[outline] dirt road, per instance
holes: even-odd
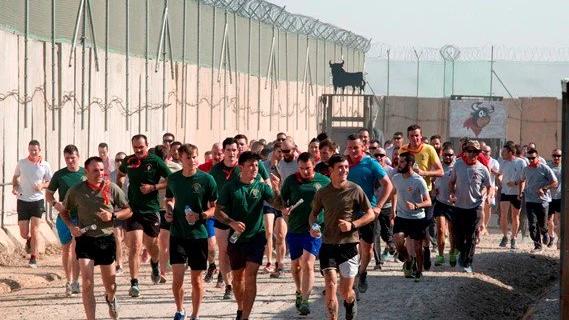
[[[424,273],[425,277],[421,283],[415,283],[403,277],[400,264],[389,260],[381,271],[369,271],[369,291],[360,296],[358,319],[439,319],[449,317],[456,319],[518,319],[526,314],[529,309],[535,311],[532,306],[559,280],[559,251],[547,248],[542,255],[530,256],[531,242],[526,239],[515,252],[497,247],[500,237],[494,229],[493,234],[482,239],[475,257],[473,274],[465,274],[461,268],[435,267]],[[64,282],[58,256],[52,255],[39,261],[40,268],[34,270],[24,268],[25,262],[21,257],[0,260],[0,320],[43,319],[48,320],[85,319],[80,296],[64,297]],[[323,288],[323,279],[318,273],[311,301],[311,314],[307,317],[298,316],[294,306],[294,286],[289,273],[285,279],[271,279],[265,274],[259,274],[257,299],[253,308],[252,319],[326,319],[322,292]],[[118,297],[121,319],[172,319],[175,310],[170,284],[151,285],[149,277],[150,265],[143,265],[140,279],[142,296],[138,298],[128,298],[129,277],[126,273],[118,277]],[[235,318],[236,302],[221,300],[222,291],[214,287],[214,283],[205,284],[206,291],[200,319],[226,319]],[[98,271],[96,275],[97,318],[103,319],[108,318]],[[186,309],[191,309],[189,281],[186,281]],[[344,309],[340,306],[340,319],[344,318]]]

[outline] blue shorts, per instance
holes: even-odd
[[[58,235],[60,242],[62,245],[66,245],[70,243],[72,239],[72,236],[70,231],[66,224],[63,221],[59,215],[56,219],[56,227]],[[76,224],[78,223],[77,219],[75,219],[71,218],[72,223]]]
[[[206,220],[206,227],[208,235],[208,238],[214,237],[215,235],[215,231],[214,224],[215,220],[214,218],[210,218]]]
[[[318,256],[322,243],[322,239],[312,237],[308,231],[303,233],[287,233],[286,237],[286,241],[289,247],[289,249],[291,260],[295,260],[301,257],[303,253],[303,249],[315,256]]]

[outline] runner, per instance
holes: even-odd
[[[301,315],[308,315],[310,311],[308,300],[314,284],[314,264],[321,246],[321,238],[311,238],[309,231],[312,226],[308,224],[309,215],[311,210],[310,206],[315,194],[319,189],[328,185],[331,181],[325,176],[314,172],[315,161],[312,154],[306,152],[300,154],[297,161],[298,169],[296,173],[287,177],[282,185],[281,203],[285,208],[282,209],[283,216],[288,217],[288,231],[286,236],[286,240],[289,248],[291,260],[291,271],[296,287],[296,297],[295,306]],[[291,212],[291,206],[297,203],[301,198],[304,202]],[[323,217],[321,214],[318,218],[317,223],[322,227]]]
[[[115,294],[116,290],[115,275],[115,262],[116,244],[113,233],[113,219],[124,220],[131,216],[132,212],[128,205],[125,195],[117,185],[105,179],[103,160],[99,157],[91,157],[85,161],[85,172],[87,181],[76,184],[68,190],[60,216],[69,229],[76,240],[76,253],[80,266],[83,286],[82,299],[87,320],[95,319],[95,313],[96,305],[94,293],[94,267],[99,264],[102,279],[105,290],[105,297],[109,310],[109,316],[113,319],[118,319],[118,304]],[[70,213],[72,209],[77,209],[77,225],[71,220]],[[91,225],[96,225],[95,229],[83,231]],[[122,208],[116,212],[114,207]]]
[[[66,167],[55,172],[46,191],[46,199],[58,213],[64,210],[63,203],[66,194],[70,187],[85,180],[85,175],[84,168],[80,167],[80,156],[77,147],[73,145],[67,145],[63,151]],[[69,230],[59,214],[56,220],[56,227],[60,241],[62,245],[62,263],[66,278],[66,296],[81,293],[79,281],[79,264],[75,252],[75,242]],[[74,224],[77,224],[77,210],[75,209],[70,212],[71,219]],[[55,200],[54,194],[57,190],[59,200]]]
[[[350,320],[355,318],[357,314],[357,305],[356,294],[354,290],[355,278],[358,273],[358,265],[359,261],[358,248],[359,236],[358,229],[373,222],[375,215],[371,204],[362,188],[347,179],[350,170],[349,163],[346,157],[342,155],[334,155],[328,160],[331,168],[331,183],[317,191],[311,206],[312,210],[309,219],[309,224],[313,225],[318,219],[323,208],[324,212],[324,228],[321,233],[311,228],[310,233],[314,238],[322,236],[322,246],[319,254],[320,266],[325,278],[325,302],[329,319],[338,319],[337,280],[337,272],[340,276],[340,294],[344,300],[344,306],[346,310],[346,319]]]
[[[435,200],[434,198],[433,212],[436,223],[436,233],[438,254],[435,260],[435,266],[440,266],[444,265],[445,261],[444,253],[447,229],[448,229],[450,246],[449,255],[449,263],[451,267],[456,266],[457,261],[457,257],[455,237],[452,219],[454,209],[453,205],[450,201],[449,188],[449,184],[455,162],[455,155],[454,151],[451,147],[447,147],[442,150],[442,162],[444,174],[442,177],[438,177],[433,180]]]
[[[561,190],[562,180],[562,167],[561,163],[562,155],[562,149],[557,148],[552,151],[552,160],[549,166],[554,173],[557,179],[558,183],[557,187],[551,189],[551,194],[552,200],[549,206],[548,226],[550,237],[550,242],[546,245],[551,248],[555,240],[555,235],[558,235],[557,245],[557,249],[561,248],[560,247],[560,230],[560,220],[562,189]]]
[[[145,135],[139,134],[132,137],[131,141],[134,154],[125,158],[118,170],[117,181],[120,188],[123,184],[127,175],[129,179],[128,197],[133,213],[131,217],[125,221],[124,226],[126,233],[126,242],[129,249],[129,268],[131,279],[131,286],[128,293],[132,297],[138,297],[140,293],[138,279],[140,264],[140,258],[143,243],[151,255],[151,280],[155,285],[160,281],[158,236],[160,229],[160,223],[158,191],[166,187],[167,179],[161,181],[161,178],[166,178],[171,172],[162,159],[148,152],[148,141]]]
[[[472,273],[472,265],[477,241],[476,238],[476,233],[482,214],[482,204],[486,197],[493,197],[494,189],[490,181],[490,174],[486,166],[478,161],[478,156],[481,150],[480,143],[476,140],[470,140],[466,145],[461,159],[457,160],[450,177],[449,188],[449,201],[455,205],[451,213],[451,221],[459,253],[458,262],[459,266],[463,267],[465,272]]]
[[[368,150],[370,143],[370,139],[371,141],[369,130],[365,128],[361,128],[358,132],[358,136],[360,139],[364,147],[364,152],[368,152]]]
[[[558,181],[554,172],[544,163],[540,162],[537,149],[528,149],[527,154],[527,158],[530,164],[522,170],[521,179],[519,188],[520,194],[524,196],[528,220],[528,224],[530,236],[534,243],[534,249],[529,253],[536,254],[542,252],[542,243],[548,246],[550,239],[547,228],[547,215],[549,203],[551,199],[550,189],[557,187]]]
[[[115,164],[111,160],[109,156],[108,144],[104,142],[103,142],[98,145],[98,151],[99,157],[103,158],[105,169],[105,174],[109,174],[113,171],[115,170]]]
[[[26,251],[30,253],[30,259],[28,265],[31,268],[37,268],[39,227],[42,215],[45,211],[44,198],[44,194],[42,190],[48,187],[52,176],[52,172],[49,163],[43,160],[40,154],[41,151],[40,144],[37,140],[31,140],[28,145],[29,156],[18,161],[12,180],[12,193],[18,197],[17,204],[18,224],[21,238],[26,239]]]
[[[515,155],[516,149],[514,145],[506,143],[502,149],[502,160],[499,171],[499,181],[501,181],[500,212],[500,225],[503,237],[499,245],[501,247],[506,247],[508,242],[508,213],[511,209],[511,218],[512,222],[511,233],[511,244],[510,248],[513,250],[517,248],[516,238],[519,230],[520,222],[520,215],[521,201],[519,197],[519,186],[521,179],[521,174],[524,167],[526,167],[526,162]]]
[[[330,169],[328,163],[331,156],[337,153],[337,144],[333,140],[329,139],[325,139],[320,141],[319,148],[321,157],[321,161],[315,166],[315,171],[326,176],[330,177]]]
[[[192,299],[192,309],[191,320],[198,319],[200,306],[204,295],[204,291],[202,275],[207,266],[208,248],[208,234],[206,226],[207,219],[213,216],[215,209],[215,203],[217,199],[217,187],[213,178],[208,174],[198,169],[199,157],[198,148],[190,144],[184,144],[179,149],[183,165],[183,169],[169,176],[166,191],[166,220],[171,223],[170,236],[170,259],[173,275],[172,289],[177,310],[173,320],[181,320],[186,318],[186,312],[184,308],[184,277],[187,263],[191,269]],[[188,207],[191,211],[188,215]]]
[[[392,177],[393,187],[393,202],[396,207],[396,216],[394,221],[393,232],[394,242],[396,246],[398,259],[404,263],[403,268],[404,274],[406,278],[414,278],[414,282],[420,282],[423,277],[423,258],[422,243],[427,233],[426,229],[428,221],[425,218],[426,214],[425,210],[432,205],[431,201],[425,180],[412,169],[415,164],[415,156],[409,152],[404,152],[399,155],[397,173]]]
[[[314,158],[314,160],[316,164],[320,162],[321,160],[321,158],[319,146],[320,142],[318,139],[314,138],[310,141],[309,146],[309,151]]]
[[[490,173],[490,179],[492,186],[496,189],[496,177],[498,176],[500,167],[499,162],[491,156],[492,150],[490,146],[486,145],[481,146],[482,150],[482,154],[488,161],[488,166]],[[496,207],[496,197],[489,198],[489,196],[483,206],[483,219],[481,224],[480,235],[489,235],[488,229],[487,227],[492,213],[492,209]]]
[[[221,190],[215,213],[216,219],[232,228],[230,235],[231,240],[227,247],[233,278],[233,286],[238,307],[236,320],[245,320],[249,318],[256,296],[257,286],[256,277],[262,261],[266,243],[263,219],[263,201],[273,201],[274,196],[270,186],[258,180],[259,164],[260,155],[245,150],[239,157],[238,164],[241,172],[239,180],[231,179]],[[280,196],[277,191],[276,196]]]

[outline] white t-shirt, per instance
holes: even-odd
[[[27,157],[18,161],[14,175],[19,176],[20,194],[17,199],[28,202],[33,202],[45,199],[43,191],[36,191],[35,188],[36,184],[43,183],[52,179],[52,171],[49,163],[43,160],[39,163],[31,162]]]

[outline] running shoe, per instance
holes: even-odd
[[[122,274],[123,272],[123,271],[122,267],[117,265],[116,268],[116,274],[117,276]]]
[[[430,248],[428,247],[423,247],[423,259],[424,257],[423,264],[424,270],[429,271],[432,265],[430,254]]]
[[[118,319],[118,305],[116,297],[112,300],[114,301],[108,301],[107,296],[105,296],[105,299],[109,309],[109,315],[111,318],[112,319]]]
[[[412,268],[413,262],[411,261],[405,261],[403,265],[403,269],[405,278],[412,278]]]
[[[548,233],[545,233],[542,237],[542,243],[546,245],[550,245],[549,244],[551,240],[551,239]]]
[[[308,301],[302,301],[299,308],[298,309],[300,315],[306,315],[310,314],[310,310]]]
[[[223,278],[221,273],[222,272],[218,273],[218,277],[216,285],[216,288],[222,288],[223,286],[223,282],[224,284]]]
[[[231,285],[227,285],[225,289],[225,290],[223,298],[225,300],[230,300],[234,298],[234,294]]]
[[[185,320],[186,318],[186,312],[184,309],[183,311],[179,312],[181,311],[176,312],[174,316],[174,320]]]
[[[132,297],[137,297],[140,295],[140,291],[138,285],[138,280],[136,279],[131,279],[131,286],[129,290],[129,295]]]
[[[381,256],[381,260],[386,261],[389,259],[390,255],[390,254],[386,247],[385,249],[382,253]]]
[[[460,251],[458,259],[458,264],[460,267],[464,267],[465,265],[465,255],[462,251],[461,253]]]
[[[30,268],[36,269],[38,267],[37,264],[36,260],[35,258],[31,258],[29,261],[28,266]]]
[[[159,283],[161,279],[160,274],[158,263],[159,262],[156,262],[150,261],[152,271],[151,272],[151,280],[154,284],[158,284]]]
[[[380,264],[376,264],[373,269],[374,270],[382,270],[382,265]]]
[[[298,292],[297,292],[295,292],[295,306],[298,312],[299,310],[300,312],[300,308],[302,301],[303,303],[302,294]]]
[[[364,272],[360,274],[358,284],[358,289],[361,293],[365,293],[366,292],[368,288],[367,277],[367,272]]]
[[[75,281],[71,283],[71,293],[73,294],[77,294],[81,293],[80,285],[79,282]]]
[[[234,320],[241,320],[242,318],[243,310],[237,310],[236,317],[236,319]]]
[[[275,271],[270,274],[270,278],[283,278],[285,275],[284,270],[281,268],[279,268],[279,269]]]
[[[215,263],[211,263],[208,268],[207,271],[206,276],[205,274],[204,280],[207,284],[208,283],[212,282],[214,273],[217,269],[216,265]]]
[[[344,306],[346,310],[346,320],[351,320],[356,318],[357,314],[357,300],[355,300],[351,303],[346,303],[348,302],[344,300]]]
[[[465,266],[464,269],[465,272],[468,273],[472,273],[473,271],[472,272],[472,267],[470,266]]]
[[[417,283],[422,281],[423,277],[422,273],[417,271],[417,272],[414,273],[414,282]]]
[[[165,277],[165,272],[160,272],[160,278],[159,283],[163,284],[167,282],[167,279]]]
[[[274,267],[272,266],[271,262],[268,262],[264,268],[265,269],[263,269],[265,273],[271,273],[275,271]]]
[[[449,254],[449,264],[451,267],[455,267],[457,263],[457,256],[456,252],[453,252]]]
[[[542,250],[541,248],[536,248],[538,247],[534,248],[534,249],[530,251],[530,254],[539,254],[543,251]]]
[[[547,247],[550,248],[552,247],[555,242],[556,238],[555,240],[555,236],[550,236],[550,239],[548,244],[547,242]]]
[[[513,239],[511,239],[511,244],[510,249],[513,250],[519,249],[518,248],[518,247],[516,243],[516,239],[511,238]]]
[[[507,245],[508,240],[507,237],[504,236],[501,241],[499,245],[500,247],[504,247],[504,249]]]
[[[445,259],[444,255],[437,255],[435,261],[435,266],[443,266],[445,262]]]
[[[70,296],[72,293],[71,283],[67,282],[65,286],[65,294],[66,296]]]

